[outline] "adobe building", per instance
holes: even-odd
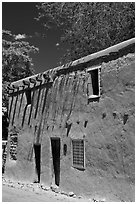
[[[20,181],[39,182],[49,186],[53,184],[70,191],[75,191],[77,189],[81,189],[85,186],[92,188],[92,178],[95,177],[120,179],[125,178],[130,182],[134,183],[134,158],[135,154],[134,139],[135,135],[134,130],[134,112],[135,106],[134,101],[135,55],[135,39],[131,39],[96,53],[87,56],[67,64],[15,82],[9,87],[9,128],[7,150],[7,157],[5,171],[5,177]]]

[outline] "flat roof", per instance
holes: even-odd
[[[86,56],[71,62],[55,68],[45,71],[45,72],[34,75],[14,82],[12,82],[9,88],[10,92],[16,91],[20,88],[23,87],[24,90],[25,86],[27,88],[32,88],[34,85],[35,83],[35,86],[46,83],[51,82],[53,82],[56,76],[70,72],[76,71],[79,70],[83,70],[90,66],[90,67],[99,65],[103,63],[103,62],[107,62],[113,60],[118,59],[118,58],[128,54],[129,53],[134,53],[135,51],[135,38],[133,38],[128,40],[110,47],[100,51]]]

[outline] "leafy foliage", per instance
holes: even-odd
[[[37,19],[41,21],[45,27],[45,28],[49,29],[54,28],[54,29],[58,28],[62,30],[62,36],[61,41],[67,43],[68,47],[67,53],[64,57],[65,61],[64,62],[77,59],[79,58],[98,51],[123,41],[131,38],[135,36],[135,2],[48,2],[50,3],[44,2],[37,5],[39,11],[39,15]]]
[[[39,50],[33,46],[29,45],[29,43],[25,41],[19,40],[21,39],[16,40],[16,36],[11,34],[11,32],[7,31],[3,31],[2,50],[2,54],[3,76],[3,81],[11,82],[31,75],[35,72],[34,71],[32,68],[32,60],[29,55],[30,52],[35,52]]]
[[[32,52],[36,52],[39,50],[33,46],[32,46],[27,42],[22,40],[22,35],[13,35],[10,31],[4,30],[3,29],[2,36],[2,107],[3,105],[2,114],[2,123],[3,137],[5,138],[7,134],[8,116],[7,117],[8,101],[8,95],[7,86],[12,82],[20,79],[26,77],[30,76],[35,73],[32,67],[32,60],[29,55]]]
[[[2,37],[3,37],[2,42],[2,72],[3,92],[3,105],[5,108],[7,101],[7,85],[12,82],[34,74],[34,71],[32,67],[32,60],[29,55],[31,51],[32,52],[35,52],[39,50],[33,46],[31,46],[28,42],[24,41],[21,39],[16,40],[16,35],[11,34],[11,33],[12,32],[3,30]]]

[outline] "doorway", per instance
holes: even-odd
[[[41,145],[39,144],[34,144],[35,159],[36,171],[38,178],[37,182],[40,183],[40,179],[41,167]]]
[[[51,144],[52,152],[53,164],[53,168],[55,179],[55,183],[58,187],[59,186],[60,180],[60,138],[51,138]]]

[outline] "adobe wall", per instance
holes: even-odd
[[[98,103],[89,104],[89,110],[90,114],[86,115],[90,122],[87,127],[87,134],[88,140],[86,156],[87,161],[87,165],[90,169],[89,171],[93,174],[97,174],[109,176],[110,175],[118,178],[122,176],[134,182],[134,158],[135,150],[134,146],[135,142],[134,137],[135,133],[134,124],[135,93],[134,94],[135,76],[135,67],[134,56],[129,54],[129,55],[114,61],[114,60],[108,63],[103,63],[102,67],[101,76],[101,97]]]
[[[134,55],[127,55],[127,56],[111,62],[102,64],[101,73],[101,96],[99,101],[87,103],[87,96],[85,91],[85,96],[82,92],[82,86],[79,90],[76,96],[72,113],[69,118],[72,124],[68,137],[65,137],[65,132],[63,136],[64,141],[68,146],[68,153],[66,157],[62,155],[61,166],[61,185],[65,187],[69,191],[73,189],[78,192],[84,188],[86,192],[93,191],[103,187],[101,182],[101,178],[112,178],[120,180],[126,180],[134,183],[135,173],[134,159],[135,155],[135,138],[134,109],[135,108],[134,89],[135,81],[134,83],[135,72]],[[70,138],[85,138],[85,157],[86,167],[85,171],[80,171],[76,169],[72,168],[70,144],[71,143]],[[96,182],[91,178],[95,177],[100,178]],[[87,125],[85,129],[84,125],[85,121],[87,121]]]
[[[10,159],[9,148],[8,149],[5,175],[10,178],[21,180],[34,181],[38,179],[35,170],[35,158],[33,144],[41,144],[41,182],[51,186],[53,179],[52,157],[50,137],[59,137],[61,140],[60,161],[60,186],[72,191],[74,185],[79,187],[81,183],[89,188],[91,184],[87,182],[87,178],[92,178],[92,176],[99,176],[119,178],[126,178],[134,183],[134,83],[134,54],[129,55],[107,63],[103,63],[101,67],[101,96],[99,100],[95,102],[88,102],[87,87],[89,74],[86,70],[66,73],[56,77],[53,83],[49,83],[32,88],[32,105],[26,105],[26,96],[24,90],[14,93],[10,98],[9,110],[10,118],[9,135],[18,135],[17,150],[17,160]],[[80,171],[72,167],[71,150],[71,138],[80,138],[85,140],[85,159],[86,165],[85,171]],[[63,148],[65,143],[67,146],[67,152],[64,156]],[[8,146],[10,145],[11,141],[9,136]]]
[[[135,97],[135,72],[135,54],[126,54],[130,52],[134,53],[134,39],[130,40],[94,54],[70,63],[66,65],[19,81],[12,84],[10,88],[9,109],[9,133],[7,149],[7,156],[5,172],[5,176],[12,179],[34,182],[38,181],[35,158],[34,144],[41,145],[41,167],[40,182],[49,185],[54,184],[55,178],[53,167],[53,160],[51,142],[51,138],[60,138],[60,187],[67,191],[74,191],[76,194],[84,191],[91,193],[104,189],[104,181],[108,194],[110,187],[110,179],[126,181],[134,183],[134,163],[135,147],[134,132],[135,126],[134,121]],[[72,139],[83,139],[85,142],[85,169],[81,170],[73,167],[72,162]],[[99,76],[100,93],[100,97],[95,99],[89,98],[89,94],[92,88],[90,83],[91,76],[87,69],[100,66],[101,71]],[[29,90],[31,90],[31,102],[26,93],[30,94]],[[64,153],[64,145],[67,147]]]
[[[52,163],[51,144],[50,137],[61,137],[61,166],[62,164],[62,159],[68,160],[70,169],[71,165],[71,142],[70,137],[78,137],[83,138],[83,132],[79,131],[79,125],[76,123],[79,122],[85,122],[84,113],[87,107],[87,79],[89,74],[85,71],[81,72],[77,71],[78,72],[65,73],[56,78],[52,84],[49,83],[35,87],[31,89],[32,93],[32,105],[27,105],[26,96],[25,91],[23,90],[16,92],[10,97],[9,110],[10,121],[9,132],[9,139],[8,144],[9,146],[7,156],[6,170],[5,174],[9,177],[12,177],[16,179],[28,180],[35,181],[35,163],[33,145],[39,143],[41,144],[41,181],[44,182],[44,181],[51,184],[52,180]],[[17,160],[10,160],[10,152],[11,136],[15,131],[18,136],[17,153]],[[63,157],[63,143],[67,144],[67,156]],[[72,124],[71,133],[67,133],[67,125]],[[77,135],[74,135],[75,129],[77,125]],[[82,121],[81,120],[81,113],[82,115]]]

